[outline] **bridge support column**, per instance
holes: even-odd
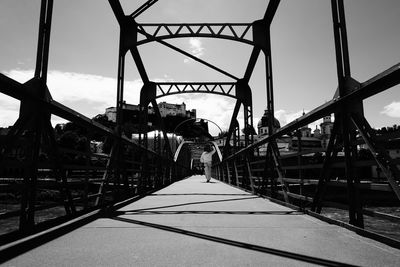
[[[245,137],[245,146],[247,146],[254,141],[253,136],[255,134],[253,126],[253,117],[252,98],[252,94],[251,89],[246,81],[242,79],[241,79],[237,81],[236,90],[236,95],[238,99],[242,102],[244,111],[244,128],[243,132]]]
[[[265,19],[254,22],[254,28],[255,42],[259,48],[263,51],[265,58],[266,85],[267,103],[267,108],[273,119],[274,115],[274,103],[273,82],[272,59],[271,44],[270,27],[272,19],[280,2],[279,0],[270,1],[270,3],[264,18]],[[271,195],[275,197],[276,191],[276,183],[275,179],[276,173],[281,186],[285,202],[290,202],[288,196],[289,190],[284,180],[284,176],[281,167],[279,150],[275,138],[268,143],[266,164],[272,164],[272,169],[268,167],[271,178]],[[274,126],[274,120],[270,119],[268,122],[268,129],[269,135],[275,133]],[[268,17],[269,14],[272,17]]]
[[[226,137],[225,144],[223,152],[223,157],[227,156],[231,149],[230,142],[232,134],[235,130],[236,127],[239,127],[239,125],[237,121],[237,116],[239,112],[241,104],[242,103],[238,100],[237,100],[235,105],[234,110],[232,115],[230,124],[227,136]],[[235,138],[233,142],[234,144],[235,147],[235,140],[236,142]],[[240,138],[240,135],[237,137]]]
[[[314,198],[312,209],[321,212],[322,204],[322,199],[326,190],[326,183],[330,180],[331,164],[332,158],[336,157],[339,149],[343,148],[345,155],[345,175],[347,183],[348,208],[349,214],[349,223],[360,227],[364,227],[362,207],[362,200],[359,188],[359,179],[355,165],[358,155],[356,140],[357,133],[356,128],[351,118],[355,116],[364,118],[362,100],[356,100],[349,103],[344,103],[337,113],[335,113],[335,119],[334,126],[327,149],[322,171]],[[338,82],[338,89],[333,98],[341,98],[359,89],[361,85],[351,77],[345,18],[343,0],[331,0],[331,4],[333,21],[333,28],[335,43]]]
[[[360,227],[364,227],[362,210],[361,197],[358,187],[359,183],[359,179],[356,174],[354,164],[357,158],[357,148],[355,144],[356,133],[355,128],[351,121],[351,113],[357,113],[364,117],[362,101],[358,100],[350,104],[345,104],[341,110],[341,112],[335,113],[336,117],[340,119],[344,150],[345,154],[345,173],[347,181],[349,213],[350,224],[352,224]],[[343,0],[331,0],[332,10],[333,26],[335,41],[336,58],[337,62],[338,88],[339,97],[343,97],[347,95],[358,88],[359,84],[351,78],[349,57],[346,26]]]
[[[62,171],[58,159],[59,157],[53,129],[51,125],[50,116],[50,111],[46,109],[43,103],[47,103],[51,101],[51,96],[47,87],[47,77],[51,27],[53,6],[53,0],[42,0],[41,4],[35,72],[34,77],[23,85],[22,92],[25,96],[21,101],[19,117],[6,136],[6,141],[4,146],[0,147],[0,151],[3,156],[9,153],[14,157],[21,157],[21,163],[20,167],[22,171],[23,183],[21,193],[21,203],[19,223],[19,230],[24,233],[28,233],[33,231],[35,227],[35,210],[37,189],[38,169],[40,163],[47,155],[51,163],[58,183],[60,178],[64,182],[60,186],[60,192],[63,199],[66,212],[69,215],[75,211],[69,191],[65,179],[62,179]],[[3,164],[4,158],[0,158],[0,165]]]

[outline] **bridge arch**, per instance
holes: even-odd
[[[182,155],[182,153],[181,153],[184,149],[184,148],[189,146],[190,145],[196,145],[198,144],[193,141],[185,141],[181,142],[176,151],[173,159],[176,162],[178,160],[180,155]],[[211,141],[206,143],[211,143],[212,145],[216,150],[219,161],[222,161],[222,153],[219,148],[216,142],[215,141]],[[192,168],[192,161],[190,161],[190,164]],[[193,161],[193,158],[192,159]]]

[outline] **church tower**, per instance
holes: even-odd
[[[273,116],[271,114],[269,110],[265,110],[264,113],[257,126],[258,130],[258,136],[260,137],[266,135],[270,135],[269,131],[269,127],[268,127],[270,119],[271,120],[273,120],[273,124],[272,122],[273,128],[273,133],[278,129],[281,127],[279,121]]]
[[[322,148],[326,149],[330,138],[333,127],[333,123],[331,119],[331,115],[330,115],[323,117],[323,121],[320,125],[321,131],[321,142]]]

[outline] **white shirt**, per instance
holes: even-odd
[[[212,162],[212,156],[216,151],[214,147],[213,150],[210,152],[203,152],[200,158],[200,162],[205,163]]]

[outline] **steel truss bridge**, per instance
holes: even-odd
[[[148,106],[152,104],[161,127],[164,141],[169,139],[158,106],[157,99],[169,95],[189,93],[206,93],[235,98],[236,102],[222,155],[222,160],[214,160],[214,177],[224,182],[307,213],[323,218],[320,214],[324,207],[333,207],[347,210],[350,221],[339,224],[400,249],[400,241],[364,229],[364,216],[377,217],[399,223],[399,217],[370,210],[365,207],[363,200],[367,189],[390,195],[392,203],[400,204],[400,182],[399,159],[392,159],[385,149],[383,142],[400,138],[398,133],[387,134],[378,136],[364,116],[363,101],[400,84],[400,63],[363,82],[356,81],[351,74],[343,0],[331,0],[332,20],[337,72],[337,88],[333,88],[334,98],[281,128],[275,131],[271,120],[268,126],[270,135],[256,142],[250,133],[245,132],[245,147],[239,148],[237,117],[242,106],[245,127],[253,127],[253,112],[252,91],[249,82],[259,56],[265,58],[265,73],[268,111],[274,115],[274,90],[270,27],[281,0],[269,0],[264,17],[254,22],[236,23],[141,24],[136,22],[137,17],[155,4],[158,0],[149,0],[130,15],[124,12],[119,0],[108,0],[109,4],[120,27],[119,59],[116,89],[117,128],[109,128],[69,108],[53,99],[47,81],[53,0],[41,0],[41,6],[35,74],[28,82],[22,84],[0,73],[0,92],[20,101],[21,107],[18,119],[1,141],[0,174],[2,192],[18,195],[19,202],[9,206],[0,215],[1,221],[14,220],[19,227],[3,235],[4,244],[94,212],[107,212],[115,208],[116,203],[129,199],[142,197],[190,175],[190,149],[181,149],[182,153],[177,161],[173,160],[172,140],[159,143],[156,150],[148,148]],[[150,80],[137,47],[155,42],[180,53],[227,77],[235,82],[190,82],[160,83]],[[241,77],[237,77],[165,41],[170,38],[195,37],[219,38],[244,43],[253,47],[244,73]],[[289,156],[281,156],[276,140],[330,114],[334,114],[335,120],[329,143],[318,162],[307,161],[303,156],[312,152],[301,149]],[[132,57],[143,82],[140,97],[141,127],[138,142],[129,139],[122,132],[123,117],[125,62],[128,53]],[[60,146],[50,120],[50,115],[56,115],[81,127],[85,140],[84,149],[73,149]],[[378,184],[364,181],[359,169],[376,164],[382,171],[384,177]],[[112,141],[109,153],[95,153],[90,150],[90,141],[96,133]],[[63,211],[57,218],[43,221],[39,215],[56,208]],[[339,188],[345,193],[345,201],[334,202],[328,197]],[[49,190],[55,194],[52,200],[45,203],[38,198],[43,190]],[[363,143],[370,152],[367,158],[361,157],[356,147]],[[266,156],[257,156],[256,151],[261,147],[266,147]],[[332,180],[334,174],[340,173],[340,179]],[[317,173],[317,176],[307,177],[311,173]]]

